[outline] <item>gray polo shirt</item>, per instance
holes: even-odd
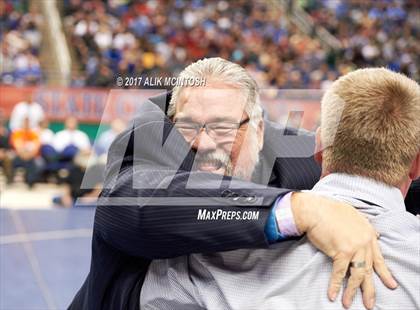
[[[264,249],[251,250],[247,249],[209,254],[193,254],[172,259],[156,260],[151,263],[142,290],[140,298],[141,309],[159,309],[184,310],[195,309],[224,310],[235,309],[240,310],[343,309],[341,303],[342,289],[335,303],[327,299],[327,290],[332,268],[331,260],[312,246],[305,237],[298,241],[281,242]],[[387,264],[399,284],[398,288],[394,291],[387,289],[375,274],[374,278],[376,290],[376,309],[399,310],[420,310],[420,219],[406,212],[402,194],[398,189],[361,177],[342,174],[330,174],[319,181],[312,190],[313,192],[350,203],[366,215],[381,235],[379,241],[381,249]],[[364,309],[359,290],[350,309]]]

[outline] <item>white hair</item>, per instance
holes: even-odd
[[[241,89],[246,99],[245,110],[250,119],[250,125],[257,129],[258,124],[262,119],[262,109],[260,101],[258,85],[248,72],[244,68],[239,65],[218,57],[213,58],[205,58],[191,64],[182,71],[179,76],[179,79],[183,80],[198,79],[204,79],[207,81],[211,79],[217,80],[232,85]],[[167,113],[169,117],[175,116],[176,106],[181,92],[185,86],[174,86]]]

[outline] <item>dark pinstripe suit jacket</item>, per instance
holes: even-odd
[[[103,202],[97,207],[94,226],[90,273],[69,308],[75,310],[116,309],[139,309],[139,293],[151,259],[174,257],[187,254],[223,251],[244,248],[265,248],[267,244],[264,233],[265,222],[273,202],[291,189],[310,189],[319,178],[320,169],[311,156],[314,148],[313,136],[297,136],[296,131],[279,128],[270,123],[266,123],[264,146],[252,183],[226,177],[222,181],[218,175],[191,171],[194,154],[179,133],[171,131],[172,125],[164,113],[168,100],[163,97],[158,97],[141,106],[139,116],[132,122],[131,126],[114,141],[109,152],[105,183],[101,198]],[[197,221],[197,213],[200,208],[220,208],[228,210],[260,210],[260,218],[254,221]],[[171,196],[174,200],[185,197],[200,197],[209,203],[178,204],[167,198]],[[224,205],[217,200],[226,196]],[[194,188],[186,185],[193,179]],[[157,198],[162,198],[163,203],[156,203]],[[257,184],[270,184],[269,188]],[[139,197],[138,204],[132,201]]]

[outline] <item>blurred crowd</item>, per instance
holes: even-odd
[[[0,39],[1,43],[0,47],[1,51],[0,56],[0,83],[18,85],[35,85],[41,83],[43,76],[39,58],[42,39],[42,34],[40,28],[43,21],[42,15],[37,12],[34,7],[29,8],[27,1],[0,0]]]
[[[65,27],[77,54],[82,73],[73,76],[73,85],[106,86],[115,86],[115,76],[175,76],[188,64],[201,58],[219,56],[241,64],[250,71],[262,87],[301,88],[322,88],[322,82],[335,79],[340,70],[327,61],[331,53],[323,49],[319,41],[303,34],[294,26],[287,22],[284,14],[279,7],[272,8],[269,1],[205,1],[201,0],[187,1],[179,0],[157,1],[119,1],[69,0],[64,2],[64,21]]]
[[[341,42],[342,49],[336,62],[349,61],[358,67],[371,66],[383,66],[401,72],[418,81],[420,76],[419,68],[420,60],[420,43],[419,39],[420,33],[420,2],[416,0],[381,0],[377,1],[343,0],[304,0],[299,2],[307,11],[317,25],[325,28]]]
[[[12,183],[16,180],[18,172],[21,171],[25,182],[30,189],[38,182],[62,184],[66,187],[65,194],[54,199],[55,205],[72,206],[75,200],[80,197],[89,198],[97,197],[102,182],[107,152],[114,138],[125,129],[125,125],[120,119],[114,119],[107,130],[102,132],[93,145],[87,134],[78,128],[78,120],[74,117],[69,117],[65,120],[64,129],[54,133],[49,127],[49,124],[41,105],[28,97],[27,100],[17,103],[12,111],[8,125],[0,109],[0,166],[8,184]],[[87,187],[81,186],[85,173],[89,168],[89,183]]]
[[[116,76],[173,76],[190,63],[204,57],[220,56],[245,66],[253,75],[262,87],[293,88],[325,88],[337,77],[358,67],[371,66],[386,66],[418,80],[419,44],[418,40],[419,22],[419,11],[417,1],[347,1],[311,0],[295,1],[307,9],[317,25],[323,26],[339,39],[342,45],[340,50],[327,49],[318,39],[302,34],[293,24],[288,23],[282,8],[269,1],[207,1],[201,0],[187,1],[179,0],[159,1],[155,0],[123,1],[67,0],[64,5],[65,25],[79,60],[82,74],[74,74],[73,84],[80,86],[114,86]]]
[[[71,86],[114,87],[116,76],[131,77],[174,77],[188,64],[201,58],[219,56],[241,64],[249,70],[262,88],[270,87],[283,88],[326,88],[337,77],[359,67],[370,66],[385,66],[419,80],[419,65],[420,45],[419,41],[420,17],[419,2],[415,0],[387,0],[371,1],[349,0],[302,0],[289,2],[305,9],[318,27],[323,27],[336,37],[341,44],[340,49],[331,49],[321,44],[318,38],[303,34],[293,23],[289,23],[287,9],[274,1],[224,0],[209,1],[202,0],[64,0],[59,2],[66,34],[76,62],[71,78]],[[28,1],[0,0],[1,55],[0,60],[1,82],[6,84],[23,85],[39,84],[43,77],[39,57],[40,53],[42,17]]]

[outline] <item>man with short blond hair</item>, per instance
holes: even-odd
[[[352,174],[361,175],[398,187],[406,174],[413,159],[419,150],[420,132],[420,116],[419,85],[405,76],[383,68],[369,68],[356,71],[341,78],[327,91],[322,100],[321,127],[320,135],[324,146],[322,162],[324,173],[330,171]]]
[[[377,288],[375,309],[400,309],[411,310],[420,309],[420,279],[418,273],[420,269],[420,220],[405,210],[404,197],[412,180],[420,177],[420,88],[418,84],[404,76],[385,69],[361,69],[348,74],[335,81],[322,99],[321,118],[321,128],[317,134],[317,160],[322,161],[322,178],[314,187],[311,192],[351,204],[368,218],[380,235],[379,243],[393,274],[400,285],[393,292],[380,285],[378,276],[362,282],[363,293],[371,293],[373,280]],[[151,262],[140,304],[146,309],[164,308],[179,309],[235,310],[310,309],[342,309],[341,304],[325,300],[322,293],[328,286],[330,273],[332,269],[329,258],[315,248],[309,241],[317,242],[309,236],[297,242],[284,242],[271,245],[270,249],[240,250],[207,254],[192,254],[186,257]],[[352,307],[349,302],[355,290],[338,293],[346,308],[362,309],[364,303],[371,310],[375,304],[374,294],[356,294]],[[356,254],[350,266],[350,271],[361,270],[371,273],[370,262],[374,260],[375,250],[367,249],[364,253]],[[337,266],[344,275],[348,266]],[[348,289],[358,279],[350,279]],[[322,219],[318,227],[328,224]]]

